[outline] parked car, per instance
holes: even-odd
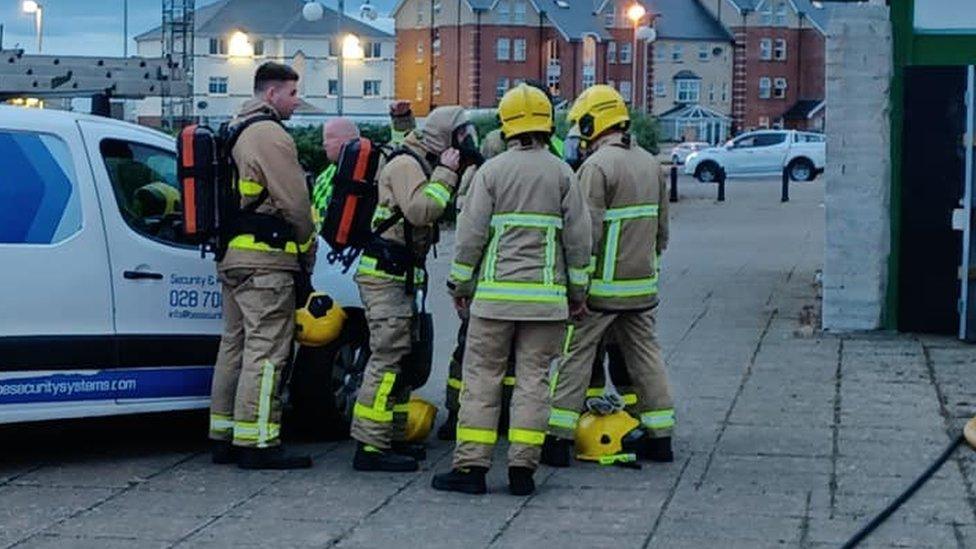
[[[824,134],[786,130],[763,130],[743,134],[728,142],[724,146],[709,148],[690,154],[685,161],[684,174],[692,175],[702,182],[712,182],[717,180],[720,169],[724,169],[727,177],[764,176],[780,175],[785,167],[793,181],[812,181],[824,170],[826,158],[826,144]]]
[[[178,189],[175,140],[164,133],[116,120],[73,113],[0,106],[0,172],[5,175],[0,215],[0,285],[3,289],[0,305],[0,424],[30,421],[206,408],[209,404],[210,382],[222,327],[222,292],[213,261],[183,237],[181,206],[178,198],[161,211],[146,200],[146,187]],[[320,240],[313,283],[318,290],[328,292],[349,315],[339,341],[314,352],[299,352],[294,377],[318,380],[292,392],[293,406],[347,423],[368,353],[368,330],[351,268],[347,273],[326,261],[330,246]]]
[[[670,156],[672,164],[679,165],[683,165],[690,154],[710,147],[710,144],[705,142],[683,142],[676,145],[672,151]]]

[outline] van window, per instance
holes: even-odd
[[[113,139],[106,139],[101,142],[100,149],[121,215],[127,224],[139,234],[173,244],[189,244],[182,232],[182,212],[181,195],[177,180],[176,156],[173,152],[133,142]]]
[[[754,146],[759,147],[771,146],[780,144],[784,142],[786,138],[786,133],[763,133],[756,136],[755,142]]]
[[[0,131],[0,194],[0,244],[52,244],[60,242],[79,232],[82,226],[82,218],[78,187],[70,152],[65,142],[54,136],[39,133]]]

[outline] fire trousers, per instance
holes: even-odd
[[[612,327],[617,343],[626,359],[625,364],[637,398],[633,413],[654,438],[669,437],[675,422],[673,402],[667,380],[667,375],[655,333],[655,309],[638,312],[592,312],[581,321],[573,323],[567,335],[566,352],[552,381],[552,406],[548,422],[550,434],[565,439],[573,439],[586,393],[594,355],[607,330]]]
[[[463,365],[464,386],[462,391],[454,461],[455,469],[474,466],[489,467],[497,436],[497,427],[502,405],[502,390],[509,353],[514,343],[515,353],[515,384],[511,398],[508,461],[509,466],[526,467],[534,470],[538,465],[544,440],[549,407],[547,381],[550,363],[559,355],[561,338],[565,332],[565,323],[561,321],[508,321],[487,319],[472,315],[469,322]]]
[[[210,439],[232,442],[235,446],[265,448],[279,445],[281,416],[280,387],[281,375],[292,353],[295,310],[295,290],[293,272],[253,269],[233,269],[220,274],[223,292],[223,312],[224,328],[212,382],[210,425]]]

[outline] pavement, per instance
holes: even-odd
[[[540,468],[536,495],[525,498],[508,496],[503,461],[490,473],[490,495],[479,497],[434,492],[429,486],[432,473],[449,468],[451,445],[433,440],[425,467],[417,474],[362,474],[351,471],[352,442],[305,442],[292,445],[315,454],[316,467],[302,472],[249,472],[208,463],[201,414],[185,414],[53,424],[0,430],[0,547],[465,547],[781,547],[837,547],[899,492],[939,454],[976,406],[976,387],[966,382],[976,364],[975,350],[948,338],[885,333],[825,334],[819,331],[818,273],[823,259],[823,183],[794,184],[790,203],[779,202],[779,180],[729,181],[726,203],[715,203],[715,187],[681,178],[681,201],[672,207],[672,243],[664,258],[659,335],[667,360],[677,407],[676,462],[635,470],[579,464],[567,469]],[[873,547],[976,547],[976,461],[965,447],[864,545]],[[440,404],[456,323],[446,296],[435,283],[430,302],[438,328],[435,373],[421,394]],[[434,280],[443,279],[451,255],[448,237],[432,269]]]

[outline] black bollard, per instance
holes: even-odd
[[[789,202],[789,190],[790,176],[788,168],[784,167],[782,174],[782,181],[781,202]]]
[[[719,167],[717,172],[718,194],[717,200],[720,202],[725,202],[725,186],[727,175],[724,167]]]
[[[670,171],[670,202],[674,203],[679,201],[677,183],[678,185],[678,169],[677,165],[672,165]]]

